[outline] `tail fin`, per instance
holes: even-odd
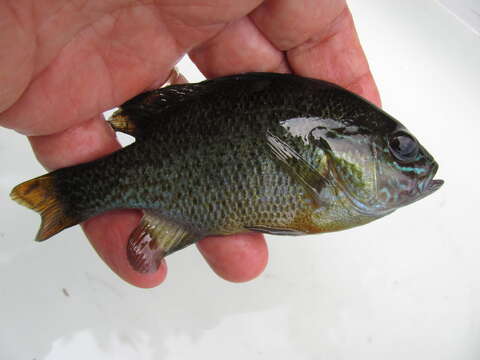
[[[40,213],[41,217],[41,225],[35,240],[42,241],[47,239],[66,228],[76,225],[80,222],[65,215],[62,205],[58,199],[58,196],[55,190],[53,178],[53,174],[47,174],[19,184],[15,187],[10,194],[11,198],[20,204]]]

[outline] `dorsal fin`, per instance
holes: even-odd
[[[120,109],[127,115],[134,111],[139,112],[142,116],[156,114],[178,105],[188,100],[193,96],[197,95],[199,90],[203,87],[202,83],[195,83],[191,84],[187,83],[181,84],[177,83],[164,87],[140,94],[121,105]]]
[[[117,132],[121,132],[132,136],[136,138],[141,136],[141,130],[139,133],[136,123],[128,116],[124,115],[122,109],[118,109],[120,110],[115,111],[112,115],[108,120],[109,123],[113,130]]]
[[[256,93],[268,90],[272,83],[272,79],[277,80],[289,76],[285,74],[263,73],[248,73],[231,75],[203,81],[198,83],[183,83],[186,81],[184,77],[176,71],[172,71],[170,78],[164,86],[158,89],[142,93],[129,100],[122,104],[109,121],[114,130],[124,132],[130,135],[137,137],[149,134],[150,123],[157,121],[161,121],[163,113],[178,106],[187,106],[191,102],[199,99],[203,102],[208,100],[211,95],[215,96],[226,93],[233,94],[247,94]],[[292,80],[297,78],[292,75]]]
[[[185,106],[190,102],[200,98],[205,102],[210,94],[221,94],[226,91],[232,93],[238,94],[247,93],[255,93],[261,91],[267,91],[272,79],[284,78],[287,74],[261,73],[248,73],[232,75],[207,80],[197,83],[186,83],[186,79],[174,69],[167,82],[160,88],[140,94],[122,104],[109,120],[111,125],[114,130],[124,132],[135,137],[147,135],[151,132],[148,129],[151,123],[157,121],[161,121],[162,113],[172,108],[180,105]]]
[[[189,84],[184,76],[174,69],[165,83],[161,88],[142,93],[129,100],[120,106],[118,110],[112,115],[108,121],[114,130],[122,132],[137,138],[149,132],[144,131],[150,126],[151,122],[161,118],[161,113],[173,106],[176,106],[187,100],[198,93],[199,89],[203,88],[202,84]]]
[[[200,234],[187,229],[183,226],[154,213],[150,211],[145,211],[140,223],[130,236],[127,247],[127,256],[131,265],[134,270],[143,273],[155,272],[158,268],[163,258],[168,255],[189,245],[203,238]]]

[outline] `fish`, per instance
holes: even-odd
[[[358,95],[330,82],[288,74],[266,73],[245,73],[206,80],[198,83],[175,84],[141,94],[125,102],[108,120],[114,131],[127,133],[136,139],[133,143],[111,154],[93,161],[56,170],[18,185],[11,191],[11,199],[41,214],[41,225],[35,240],[43,241],[63,230],[97,215],[116,209],[137,209],[143,212],[142,220],[128,239],[127,256],[133,269],[142,273],[155,271],[164,257],[208,236],[255,232],[277,235],[303,235],[344,230],[369,223],[433,193],[441,187],[443,180],[434,179],[439,164],[401,123],[373,104]]]

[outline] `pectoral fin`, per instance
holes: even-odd
[[[316,170],[290,146],[278,137],[268,132],[267,137],[267,143],[273,157],[279,161],[290,175],[298,179],[314,197],[316,199],[320,199],[320,191],[330,182]]]
[[[163,258],[168,255],[189,245],[201,239],[201,235],[193,232],[174,222],[165,219],[158,215],[148,211],[145,211],[140,223],[130,236],[127,247],[127,256],[130,263],[134,270],[143,273],[155,272],[158,268]]]

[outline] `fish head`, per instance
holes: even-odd
[[[420,144],[416,138],[403,127],[398,126],[396,130],[381,137],[378,141],[383,152],[376,151],[376,156],[374,169],[376,176],[375,206],[372,208],[377,208],[381,211],[388,211],[396,209],[412,203],[425,197],[431,194],[440,188],[443,184],[443,180],[433,179],[438,169],[438,164],[427,150]]]
[[[380,109],[376,109],[376,116],[381,117],[383,121],[365,122],[357,122],[353,121],[345,122],[332,121],[326,127],[323,120],[323,126],[313,128],[310,133],[310,141],[324,148],[328,162],[328,171],[330,180],[339,191],[342,196],[348,199],[349,206],[360,214],[372,217],[381,217],[399,208],[412,203],[429,195],[440,188],[444,181],[433,179],[439,167],[433,157],[405,127]]]
[[[302,139],[303,144],[310,148],[310,152],[306,155],[310,164],[324,180],[318,198],[319,207],[314,213],[314,222],[325,231],[339,230],[367,223],[390,213],[401,207],[412,203],[431,194],[440,188],[444,181],[433,179],[439,166],[432,156],[404,126],[381,110],[372,106],[373,111],[369,113],[376,118],[372,120],[351,116],[346,118],[316,117],[296,119],[283,124],[290,134]]]
[[[399,208],[412,203],[433,193],[443,184],[443,180],[435,180],[434,177],[438,169],[438,164],[428,152],[409,131],[402,126],[397,126],[392,130],[387,132],[371,133],[360,133],[327,139],[329,149],[327,153],[330,179],[340,191],[338,193],[349,200],[347,204],[360,214],[376,217],[383,216]]]

